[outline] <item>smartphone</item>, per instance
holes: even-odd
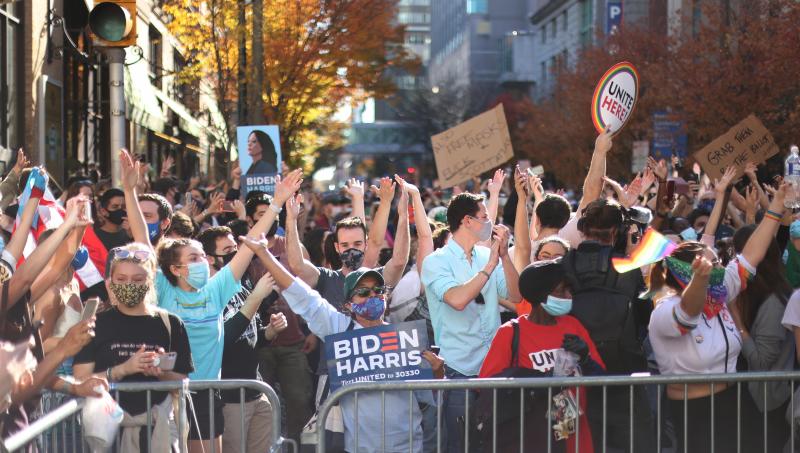
[[[224,201],[223,204],[223,211],[230,212],[234,212],[233,202],[231,201]]]
[[[94,297],[87,300],[83,308],[81,315],[81,322],[89,319],[95,315],[100,302],[99,298]]]
[[[158,366],[161,370],[166,371],[170,371],[174,369],[175,364],[177,357],[177,352],[167,352],[159,355],[159,361]]]
[[[84,208],[84,217],[87,221],[93,218],[92,213],[92,201],[90,198],[89,202],[85,203]]]
[[[532,176],[540,176],[544,173],[544,169],[543,165],[536,165],[538,166],[528,168],[528,174]]]
[[[430,348],[429,348],[434,354],[439,355],[440,349],[440,347],[438,346],[430,346]]]

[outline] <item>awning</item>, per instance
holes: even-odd
[[[176,100],[171,98],[167,94],[160,90],[154,88],[155,95],[175,113],[179,118],[180,128],[191,135],[198,138],[201,136],[203,129],[203,125],[198,120],[194,118],[189,110],[182,104]]]
[[[125,80],[124,87],[127,117],[131,121],[155,132],[163,132],[167,120],[160,106],[148,74],[147,62],[143,59],[125,68]],[[139,58],[130,48],[126,48],[126,60],[135,60]]]

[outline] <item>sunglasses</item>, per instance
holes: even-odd
[[[145,250],[138,250],[132,251],[125,249],[117,248],[113,248],[110,253],[112,254],[114,260],[128,259],[132,259],[141,262],[147,261],[152,255],[151,251]]]
[[[384,295],[387,291],[387,287],[383,286],[376,286],[371,288],[366,287],[362,287],[354,289],[352,295],[360,297],[366,297],[373,293],[377,295]]]

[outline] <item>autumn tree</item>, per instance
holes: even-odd
[[[795,131],[800,130],[800,64],[800,36],[796,24],[800,22],[800,6],[793,0],[759,0],[741,3],[741,8],[724,8],[717,2],[704,2],[699,21],[690,11],[679,15],[685,19],[672,24],[676,31],[669,36],[628,24],[615,35],[599,39],[599,45],[583,50],[574,66],[556,74],[553,94],[529,107],[526,127],[515,135],[515,147],[535,162],[541,162],[569,185],[577,186],[584,177],[596,133],[591,123],[590,102],[594,87],[604,71],[617,62],[627,60],[636,66],[640,75],[640,96],[631,120],[615,139],[615,151],[610,156],[608,170],[613,176],[624,179],[629,177],[631,145],[634,140],[652,140],[652,120],[654,112],[668,110],[680,112],[688,126],[689,154],[698,150],[753,112],[761,119],[783,149],[798,139]]]
[[[166,0],[165,10],[171,16],[170,31],[182,43],[189,61],[181,76],[182,81],[210,80],[226,121],[227,135],[232,142],[235,138],[235,126],[257,121],[280,126],[282,147],[294,165],[307,164],[318,149],[332,147],[341,127],[333,123],[332,116],[344,102],[371,96],[380,98],[391,93],[394,87],[387,73],[393,69],[414,71],[417,63],[402,47],[404,30],[394,22],[397,0],[263,0],[252,4],[262,6],[259,11],[248,5],[243,23],[240,18],[240,0]],[[236,119],[238,88],[246,82],[248,91],[248,118]],[[248,65],[244,75],[237,72],[242,44]],[[262,37],[254,34],[253,23],[257,24],[256,30]]]

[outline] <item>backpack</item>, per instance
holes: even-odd
[[[534,446],[546,445],[547,439],[551,432],[546,413],[549,406],[547,388],[508,388],[481,391],[470,414],[470,452],[477,453],[496,451],[520,451],[520,424],[522,423],[524,434],[523,446],[525,451],[533,451]],[[510,367],[491,377],[498,378],[524,378],[548,376],[552,373],[544,373],[528,368],[519,367],[518,354],[520,331],[518,320],[512,320],[513,334],[511,346],[512,352],[512,362]],[[564,452],[566,442],[557,442],[553,440],[552,452]],[[521,391],[524,402],[524,421],[520,417],[520,409]],[[496,435],[492,427],[496,425]]]
[[[612,247],[602,245],[593,241],[585,241],[579,247],[568,252],[563,261],[571,289],[573,303],[570,315],[578,319],[587,330],[606,366],[609,374],[629,374],[635,371],[643,371],[647,369],[646,357],[639,339],[639,327],[646,327],[646,320],[638,314],[644,304],[638,303],[638,295],[643,286],[642,272],[637,270],[622,274],[616,272],[612,265],[611,259],[615,255]]]

